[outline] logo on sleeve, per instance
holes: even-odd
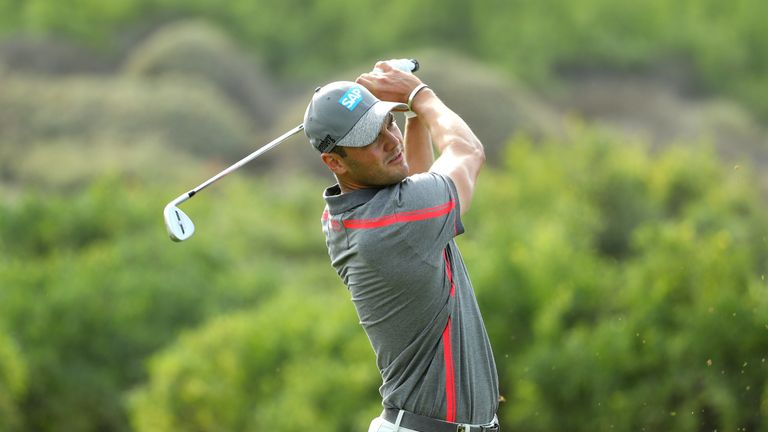
[[[350,111],[353,111],[362,100],[363,96],[362,89],[358,86],[356,86],[351,88],[339,99],[339,103]]]

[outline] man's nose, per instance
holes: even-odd
[[[386,130],[384,134],[384,147],[386,151],[390,151],[391,150],[399,145],[399,141],[396,135],[390,130]]]

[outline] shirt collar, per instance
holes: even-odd
[[[325,189],[323,196],[328,206],[330,214],[335,215],[341,214],[365,203],[371,200],[381,189],[360,189],[345,193],[341,193],[340,185],[336,184]]]

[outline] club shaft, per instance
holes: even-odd
[[[261,147],[247,156],[198,186],[175,200],[176,205],[195,195],[197,193],[256,158],[285,141],[286,140],[304,129],[304,124],[299,124],[299,125]],[[178,201],[183,197],[187,197],[181,201]]]

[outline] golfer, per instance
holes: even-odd
[[[372,345],[383,382],[380,388],[384,410],[370,425],[369,432],[499,431],[496,414],[499,397],[497,373],[491,347],[468,274],[453,237],[465,232],[460,217],[469,209],[478,173],[484,162],[483,147],[468,125],[439,99],[435,92],[413,75],[379,61],[374,72],[363,74],[354,82],[334,82],[317,89],[305,113],[304,124],[308,138],[338,182],[323,192],[327,206],[321,219],[332,265],[349,290],[360,321]],[[405,139],[394,119],[393,111],[406,111]],[[433,146],[440,154],[435,160]]]

